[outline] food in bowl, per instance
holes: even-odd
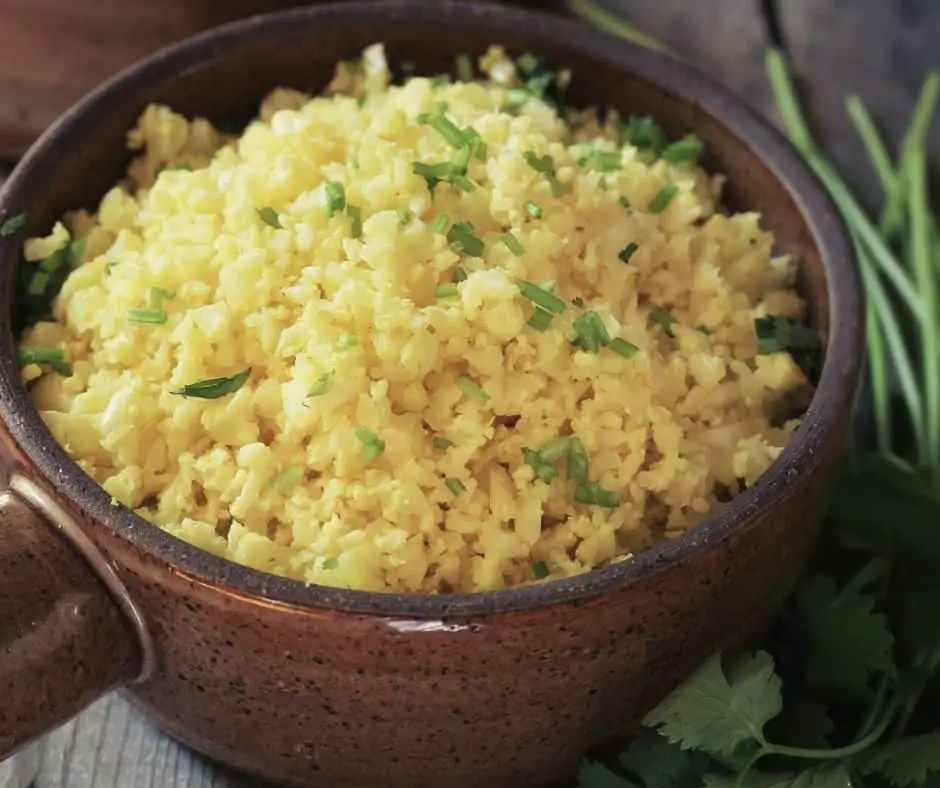
[[[341,63],[323,97],[277,89],[262,104],[259,117],[237,136],[151,105],[127,139],[137,158],[93,214],[78,210],[25,247],[26,329],[20,347],[22,375],[46,424],[78,464],[120,504],[196,547],[264,571],[313,583],[368,590],[424,593],[484,591],[581,573],[631,556],[661,539],[678,536],[756,480],[780,453],[797,426],[813,377],[819,339],[801,323],[805,306],[795,289],[795,260],[776,253],[756,214],[722,212],[720,176],[710,176],[697,164],[703,145],[694,135],[669,142],[654,120],[571,110],[558,101],[565,80],[530,54],[513,61],[495,46],[477,64],[459,58],[458,79],[411,77],[396,85],[378,44],[355,63]]]

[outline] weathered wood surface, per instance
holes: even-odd
[[[940,68],[940,2],[929,0],[786,0],[782,5],[783,31],[819,136],[846,175],[872,201],[878,197],[877,184],[864,162],[863,152],[845,117],[842,104],[845,94],[858,91],[884,128],[891,145],[898,144],[925,71]],[[121,698],[115,694],[90,708],[80,717],[8,763],[0,765],[0,788],[26,788],[35,777],[35,788],[258,788],[259,782],[236,776],[195,756],[166,737]],[[694,3],[687,0],[608,0],[607,4],[745,97],[753,105],[774,118],[772,97],[764,76],[763,56],[767,42],[759,0],[726,0]],[[934,157],[940,150],[940,123],[930,139]],[[556,0],[545,5],[560,6]]]

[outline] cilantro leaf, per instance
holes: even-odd
[[[578,774],[578,788],[638,788],[632,782],[618,775],[599,762],[584,760],[581,765]]]
[[[741,783],[739,788],[773,788],[793,778],[793,774],[768,774],[752,769]],[[712,773],[707,773],[702,780],[702,788],[737,788],[737,781],[735,776]]]
[[[893,640],[886,617],[875,611],[875,597],[859,589],[846,588],[841,593],[834,579],[825,575],[818,574],[803,583],[796,591],[795,603],[798,616],[803,626],[807,647],[805,670],[808,681],[815,685],[828,686],[854,695],[867,695],[868,682],[872,674],[889,672],[893,669],[892,652]]]
[[[707,756],[684,750],[660,737],[643,737],[635,741],[619,757],[620,764],[627,773],[637,778],[644,788],[698,788],[701,784],[702,775],[709,762]]]
[[[908,587],[904,602],[904,609],[901,615],[899,639],[904,652],[912,662],[932,674],[940,667],[940,616],[936,615],[940,607],[940,587],[914,587]]]
[[[741,743],[761,740],[764,725],[779,713],[782,707],[781,682],[774,670],[773,659],[764,651],[740,657],[728,664],[727,672],[723,670],[720,655],[714,655],[644,718],[643,725],[658,728],[661,734],[684,749],[700,749],[716,755],[732,755]]]
[[[933,733],[905,738],[889,744],[879,746],[864,754],[858,761],[858,769],[862,774],[880,773],[894,786],[902,788],[924,784],[931,773],[940,772],[940,731]]]

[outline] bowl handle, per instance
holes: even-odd
[[[141,674],[144,653],[136,628],[70,530],[77,527],[67,514],[56,524],[26,502],[33,497],[9,488],[0,493],[0,762],[41,734],[68,720],[108,690]],[[27,489],[37,489],[27,481]]]

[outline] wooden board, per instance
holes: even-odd
[[[877,185],[862,161],[862,152],[842,112],[842,96],[857,90],[886,129],[888,138],[895,146],[901,136],[912,103],[927,68],[940,68],[940,3],[917,0],[785,0],[783,18],[784,32],[820,137],[849,178],[872,201],[878,194]],[[34,788],[262,788],[261,784],[207,763],[164,736],[120,697],[112,694],[36,746],[0,766],[0,788],[25,788],[35,776]],[[757,0],[723,0],[719,3],[690,3],[685,0],[610,0],[606,3],[742,95],[756,107],[775,118],[771,94],[764,77],[765,31]],[[940,151],[940,126],[931,136],[933,153]]]

